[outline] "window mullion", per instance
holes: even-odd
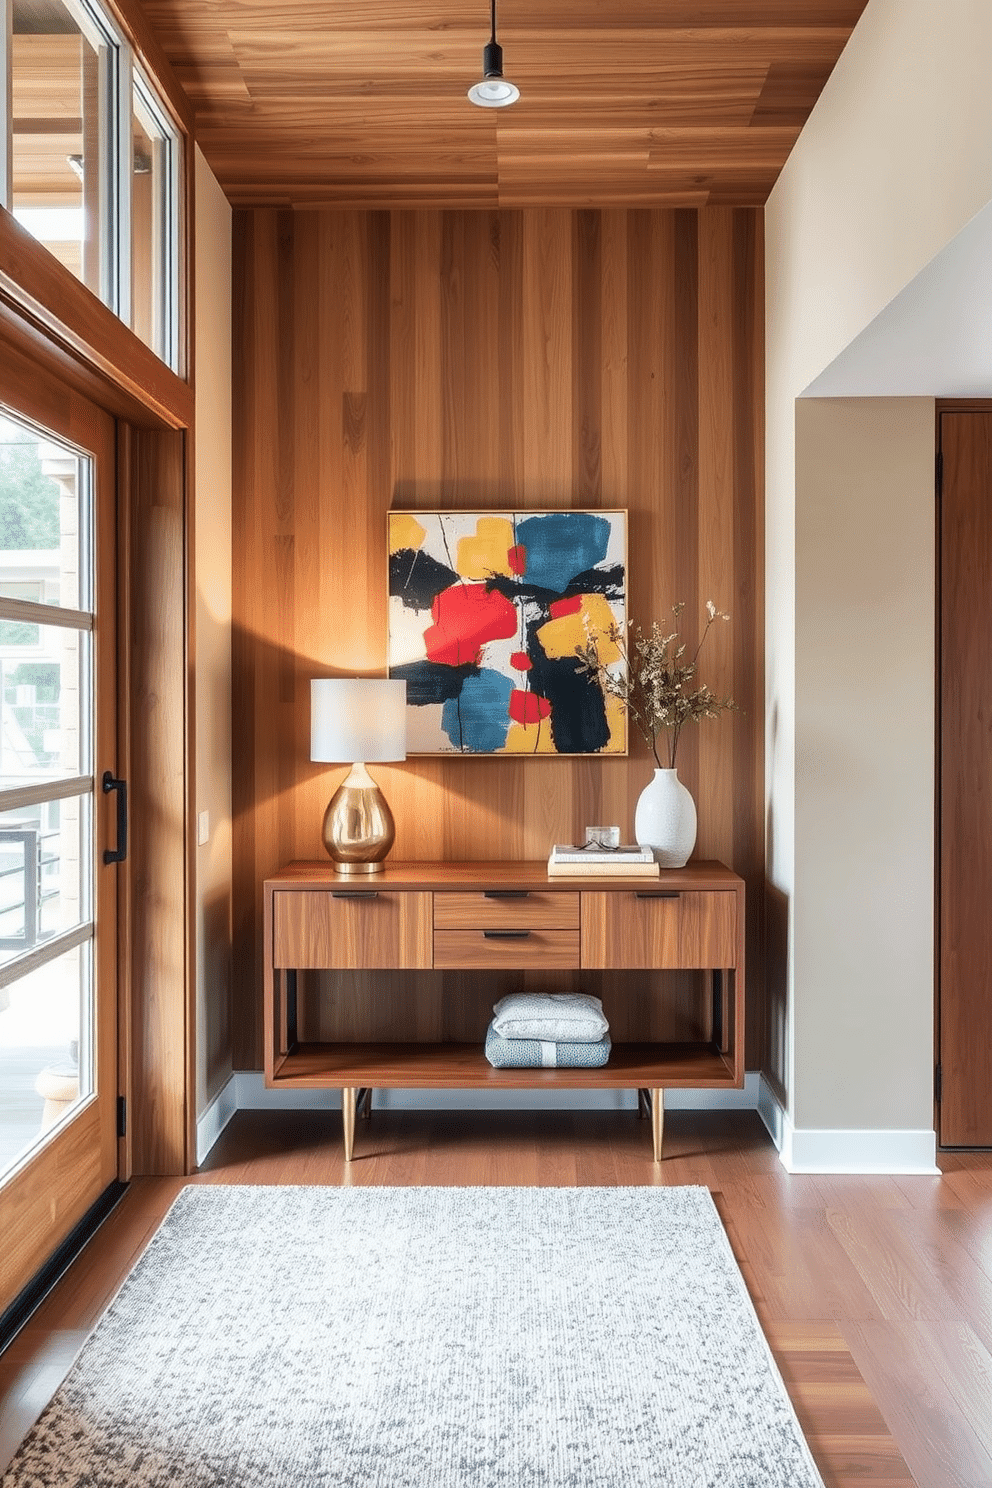
[[[122,43],[116,50],[113,66],[113,107],[107,110],[110,155],[107,159],[107,181],[112,182],[113,199],[107,223],[106,240],[114,278],[111,285],[116,313],[126,325],[131,323],[132,299],[131,196],[132,182],[132,155],[130,122],[132,81],[132,63],[130,47]]]

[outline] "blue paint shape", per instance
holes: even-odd
[[[442,727],[455,749],[464,752],[492,753],[504,748],[510,723],[508,708],[514,685],[512,680],[491,669],[484,668],[465,678],[458,696],[445,702],[442,711]]]
[[[559,512],[532,516],[516,523],[516,542],[526,548],[526,564],[525,577],[527,584],[547,589],[556,594],[564,594],[574,576],[597,565],[606,557],[610,536],[610,523],[606,518],[585,512]]]

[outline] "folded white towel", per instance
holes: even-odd
[[[599,1042],[608,1031],[609,1025],[603,1013],[601,999],[587,994],[535,994],[519,993],[505,996],[494,1007],[493,1030],[502,1039],[522,1039],[553,1042]]]

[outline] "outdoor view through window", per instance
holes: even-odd
[[[93,806],[92,721],[92,560],[90,460],[0,411],[0,956],[0,1175],[36,1148],[92,1090],[92,941],[81,934],[92,918]],[[57,940],[74,930],[77,942],[58,955]]]

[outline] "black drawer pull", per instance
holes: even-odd
[[[337,899],[355,899],[372,900],[378,898],[378,891],[356,890],[334,890],[331,894],[332,898]]]
[[[530,930],[517,930],[489,929],[483,931],[484,938],[491,939],[524,939],[529,937],[531,933]]]
[[[676,899],[680,898],[680,891],[636,891],[635,896],[639,899]]]
[[[529,897],[531,891],[523,890],[491,890],[483,892],[483,896],[488,899],[525,899]]]

